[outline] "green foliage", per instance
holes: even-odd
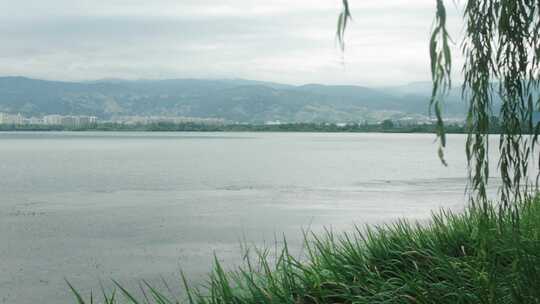
[[[464,38],[462,42],[462,50],[465,61],[463,68],[464,81],[462,87],[463,97],[468,103],[467,125],[468,135],[466,146],[472,202],[486,206],[487,200],[487,185],[490,177],[488,136],[493,122],[493,100],[498,97],[502,102],[500,116],[501,133],[499,147],[500,157],[498,161],[499,174],[503,182],[500,191],[500,197],[504,207],[509,208],[512,203],[520,201],[527,197],[532,184],[529,178],[529,164],[534,155],[534,148],[538,141],[539,124],[533,126],[533,115],[540,107],[540,96],[536,93],[539,87],[540,53],[540,2],[532,0],[463,0]],[[446,26],[447,15],[444,0],[436,0],[435,22],[430,42],[430,54],[433,89],[430,108],[434,110],[438,123],[437,133],[440,144],[439,154],[444,164],[442,148],[446,145],[444,124],[442,117],[442,105],[445,96],[451,88],[452,54],[449,46],[451,41]],[[346,23],[338,26],[338,39],[343,39]],[[349,11],[349,4],[344,0],[344,10]]]
[[[434,110],[437,120],[437,135],[439,139],[440,146],[438,151],[439,157],[444,165],[447,165],[444,156],[443,150],[446,145],[446,140],[444,124],[442,113],[442,107],[444,96],[451,90],[451,53],[449,45],[450,37],[446,29],[446,9],[443,0],[437,0],[436,17],[435,26],[430,41],[430,50],[431,70],[433,87],[430,103],[430,111]]]
[[[345,41],[344,36],[346,28],[348,23],[351,18],[351,15],[348,2],[347,0],[343,0],[343,10],[339,15],[338,20],[336,37],[337,37],[340,47],[342,51],[345,49]]]
[[[390,120],[386,120],[379,124],[355,124],[339,125],[327,123],[293,123],[269,125],[243,124],[225,124],[221,125],[215,124],[191,123],[172,123],[132,124],[106,123],[100,123],[93,126],[81,127],[76,128],[65,126],[21,125],[0,125],[0,131],[111,131],[130,131],[153,132],[322,132],[333,133],[340,132],[363,133],[379,132],[394,133],[436,133],[438,126],[431,124],[414,124],[403,126],[398,125]],[[455,133],[459,134],[466,133],[465,128],[457,123],[453,125],[448,125],[446,129],[447,133]],[[497,125],[493,125],[491,132],[496,133],[499,129]]]
[[[394,128],[394,123],[390,120],[386,119],[388,120],[384,120],[381,125],[382,125],[383,130],[384,129],[390,129]]]
[[[337,236],[328,231],[324,236],[306,235],[305,258],[299,258],[290,253],[286,241],[275,259],[271,259],[268,250],[256,250],[251,254],[246,254],[246,263],[235,272],[226,272],[216,258],[207,287],[203,289],[191,289],[183,277],[188,292],[184,299],[167,296],[151,285],[145,283],[144,294],[152,295],[151,299],[138,299],[135,294],[116,283],[116,287],[126,300],[114,297],[114,293],[106,297],[106,303],[180,303],[187,302],[191,304],[234,303],[440,303],[540,303],[540,228],[540,204],[535,200],[516,204],[516,209],[499,212],[497,208],[490,206],[486,210],[470,207],[463,215],[444,211],[433,215],[431,222],[423,225],[404,221],[389,225],[365,229],[357,228],[355,232]],[[79,303],[85,303],[80,294],[75,291],[75,296]]]

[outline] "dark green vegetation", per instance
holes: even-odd
[[[463,1],[453,1],[455,9],[463,16],[463,37],[459,46],[465,62],[461,68],[463,79],[461,89],[463,98],[468,105],[467,116],[467,125],[468,135],[465,147],[469,171],[469,190],[471,202],[486,206],[487,202],[487,185],[490,177],[489,166],[489,142],[488,137],[494,117],[500,122],[500,134],[498,167],[499,175],[503,182],[499,192],[501,200],[505,207],[526,198],[523,194],[534,186],[528,178],[530,160],[535,158],[535,150],[540,134],[540,122],[534,120],[534,114],[540,110],[540,95],[537,91],[540,87],[540,2],[533,0],[467,0]],[[448,14],[445,0],[435,0],[435,19],[429,44],[430,65],[432,77],[432,91],[430,101],[430,107],[437,119],[437,134],[439,141],[439,154],[441,161],[445,165],[443,149],[446,145],[445,126],[443,119],[444,105],[452,94],[453,42],[447,27]],[[345,41],[344,37],[348,22],[352,15],[349,0],[343,0],[343,10],[338,19],[337,36],[343,51]],[[534,136],[528,136],[530,130],[534,130]]]
[[[422,124],[407,126],[398,126],[389,121],[385,121],[381,124],[352,124],[344,126],[339,126],[335,124],[302,123],[271,125],[233,124],[225,124],[179,123],[167,123],[137,124],[133,125],[113,123],[100,123],[94,126],[82,127],[31,125],[0,125],[0,131],[145,131],[152,132],[156,131],[201,132],[345,132],[360,133],[377,132],[400,133],[435,133],[436,129],[436,125]],[[467,133],[461,125],[448,125],[448,133]],[[493,128],[493,133],[497,132],[497,128]]]
[[[404,116],[428,114],[428,104],[431,87],[431,83],[416,83],[405,86],[374,89],[357,86],[337,86],[311,85],[297,86],[242,80],[202,80],[188,79],[145,81],[120,81],[108,80],[77,83],[36,80],[18,77],[0,77],[0,112],[20,113],[26,116],[40,116],[48,114],[75,115],[89,115],[107,119],[113,116],[178,116],[212,118],[221,118],[227,121],[258,124],[268,121],[301,122],[341,122],[380,121],[388,118],[397,119]],[[448,113],[457,117],[464,117],[466,110],[465,104],[460,101],[459,92],[455,91],[453,97],[453,102],[448,103]]]
[[[178,300],[168,293],[163,293],[148,284],[140,291],[132,292],[115,283],[117,291],[104,296],[106,303],[292,303],[513,303],[540,303],[540,205],[540,201],[536,199],[517,204],[512,211],[490,207],[483,209],[470,208],[462,214],[443,212],[434,215],[430,222],[423,225],[404,221],[386,226],[340,235],[308,236],[303,257],[295,257],[289,252],[286,244],[276,259],[270,261],[268,251],[260,251],[237,271],[228,272],[216,261],[206,289],[198,290],[189,288],[188,296]],[[86,303],[80,295],[74,290],[80,303]]]

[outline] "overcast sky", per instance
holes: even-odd
[[[0,75],[15,75],[58,80],[89,80],[107,78],[147,79],[166,78],[243,78],[297,84],[316,83],[382,86],[429,80],[428,38],[434,17],[435,0],[351,0],[354,20],[347,34],[347,48],[343,57],[335,42],[336,22],[342,0],[212,0],[0,0]],[[455,35],[459,34],[458,17],[450,19]]]

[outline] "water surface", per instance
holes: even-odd
[[[465,181],[464,136],[449,136],[448,167],[440,166],[433,135],[411,134],[321,134],[299,133],[0,133],[0,303],[73,303],[63,279],[67,278],[79,287],[96,288],[101,279],[107,284],[112,277],[131,286],[141,278],[156,282],[162,277],[177,282],[180,267],[197,283],[210,268],[214,251],[229,267],[241,262],[240,242],[271,245],[284,234],[292,247],[300,247],[303,228],[320,232],[324,226],[336,231],[352,230],[353,225],[380,224],[401,217],[425,220],[433,210],[443,207],[458,210],[463,207]]]

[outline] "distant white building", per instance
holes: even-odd
[[[59,115],[47,115],[43,117],[44,124],[49,125],[62,125],[62,122],[63,116]]]
[[[0,124],[20,125],[24,124],[25,123],[25,119],[24,118],[20,113],[16,115],[5,113],[0,113]]]
[[[71,116],[69,117],[64,117],[65,120],[64,125],[67,125],[77,127],[84,127],[92,125],[97,123],[97,118],[93,116]]]
[[[97,117],[93,116],[73,116],[51,115],[47,115],[42,118],[37,117],[33,117],[27,118],[20,114],[15,115],[7,113],[0,112],[0,124],[19,125],[51,125],[58,126],[81,127],[94,125],[98,122]]]
[[[43,124],[43,119],[36,117],[32,117],[27,120],[28,124],[35,125],[39,125]]]

